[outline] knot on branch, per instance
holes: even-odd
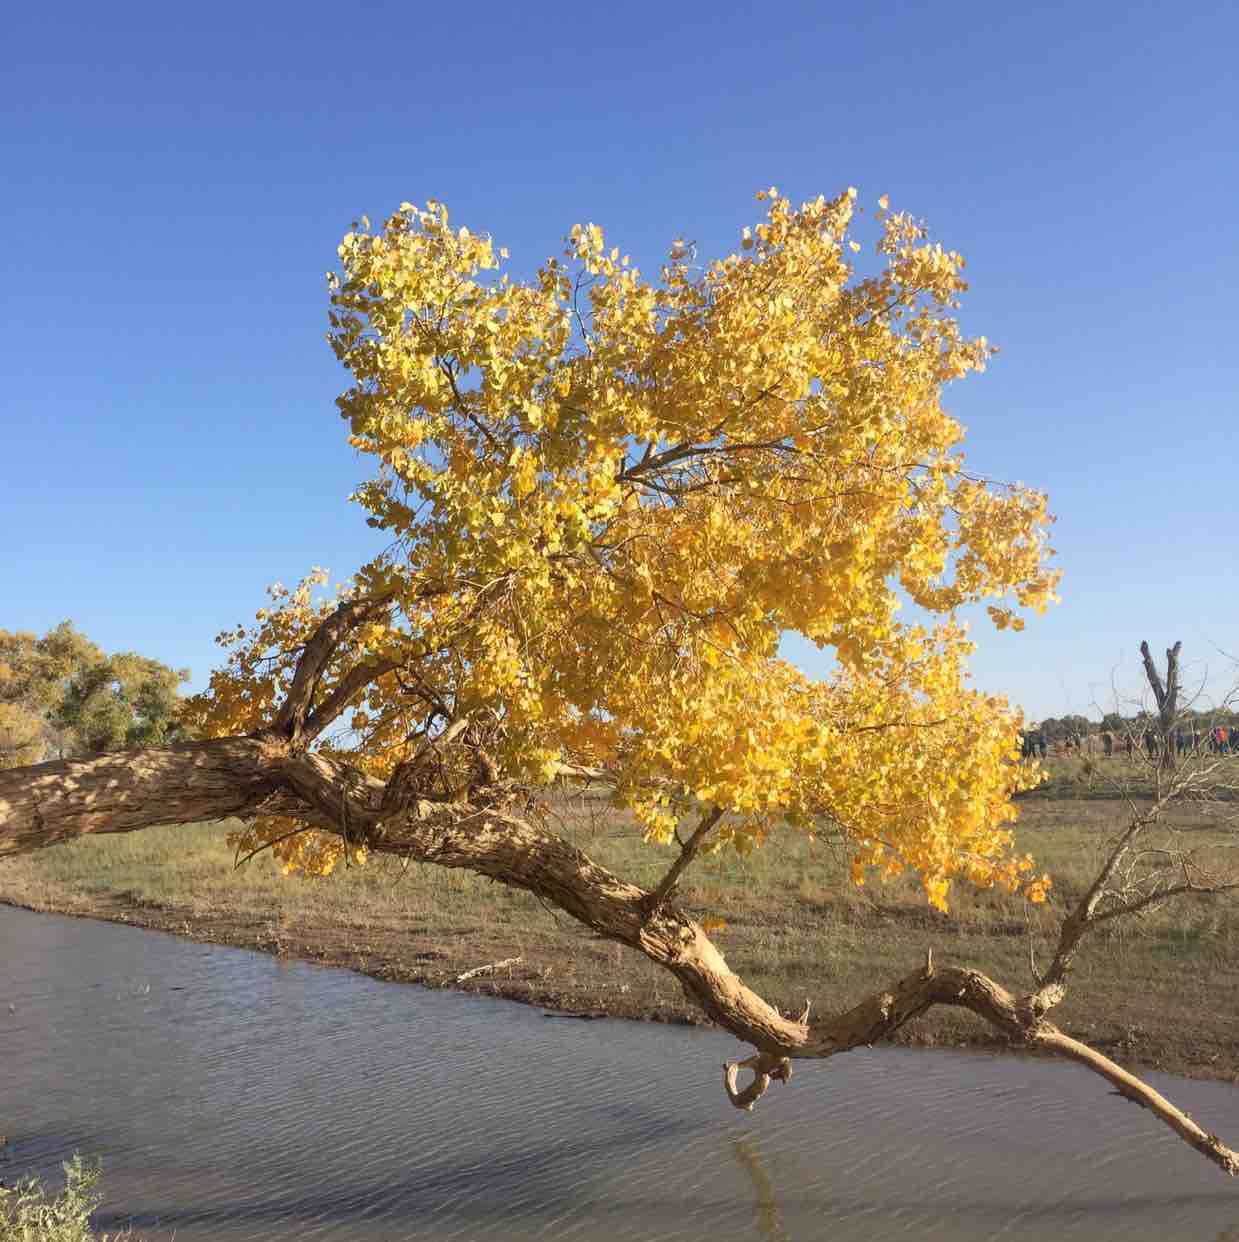
[[[510,780],[499,780],[492,783],[472,786],[469,792],[469,803],[475,807],[498,811],[512,810],[541,817],[545,809],[534,792],[529,786]]]
[[[1038,992],[1034,993],[1030,999],[1030,1009],[1035,1020],[1039,1021],[1049,1010],[1062,1002],[1066,994],[1066,986],[1060,981],[1052,980],[1044,983]]]
[[[732,1105],[745,1111],[751,1111],[757,1101],[764,1095],[772,1080],[788,1082],[792,1075],[792,1064],[789,1058],[768,1053],[759,1053],[746,1059],[727,1062],[723,1064],[725,1090]],[[740,1069],[750,1069],[753,1073],[753,1079],[742,1089],[737,1086]]]
[[[1204,1143],[1199,1146],[1199,1150],[1216,1164],[1229,1176],[1239,1175],[1239,1158],[1234,1151],[1227,1147],[1216,1134],[1210,1133],[1206,1135]]]

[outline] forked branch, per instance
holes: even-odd
[[[272,722],[271,731],[294,742],[302,741],[316,690],[329,662],[348,633],[389,606],[387,598],[367,598],[344,601],[319,624],[299,658],[292,683]],[[320,729],[331,721],[321,717]],[[361,687],[354,684],[349,693],[355,693]],[[342,699],[335,713],[344,706]]]
[[[354,666],[337,684],[317,708],[310,712],[306,717],[300,731],[300,739],[306,743],[319,736],[330,724],[334,722],[360,692],[386,674],[400,667],[400,661],[392,658]]]

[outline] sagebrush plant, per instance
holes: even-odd
[[[62,1164],[66,1181],[64,1191],[52,1197],[37,1179],[32,1177],[21,1180],[12,1188],[0,1187],[0,1242],[137,1242],[130,1231],[118,1234],[94,1234],[89,1219],[103,1198],[96,1188],[101,1174],[99,1165],[83,1160],[79,1152]]]

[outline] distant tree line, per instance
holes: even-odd
[[[1072,739],[1098,735],[1107,731],[1119,738],[1131,734],[1140,738],[1148,729],[1156,729],[1158,722],[1157,714],[1141,710],[1128,716],[1115,712],[1107,713],[1100,722],[1075,714],[1069,714],[1059,718],[1049,717],[1032,726],[1030,731],[1043,733],[1048,743],[1065,742]],[[1183,709],[1176,713],[1175,727],[1190,731],[1194,726],[1199,736],[1207,736],[1210,731],[1219,727],[1228,729],[1239,728],[1239,712],[1230,709],[1208,710]]]
[[[1162,721],[1158,713],[1142,710],[1127,716],[1117,712],[1107,713],[1099,723],[1077,714],[1046,718],[1022,731],[1022,753],[1025,758],[1043,757],[1051,751],[1058,753],[1078,751],[1091,754],[1131,754],[1142,751],[1150,757],[1161,754],[1164,758],[1201,750],[1217,753],[1239,753],[1239,711],[1226,707],[1219,709],[1175,709],[1169,722]]]
[[[190,732],[181,724],[179,686],[190,678],[189,669],[175,671],[156,660],[129,651],[109,656],[66,620],[40,637],[32,633],[0,630],[0,768],[13,768],[52,759],[79,758],[127,748],[153,746],[186,739]]]
[[[1087,736],[1090,731],[1098,728],[1096,723],[1081,715],[1068,714],[1060,718],[1049,717],[1043,720],[1039,726],[1035,726],[1034,731],[1039,732],[1044,736],[1047,743],[1062,742],[1077,736]]]

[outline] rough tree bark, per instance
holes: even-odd
[[[1075,1060],[1104,1077],[1125,1097],[1144,1106],[1226,1173],[1239,1173],[1239,1155],[1118,1064],[1060,1031],[1045,1015],[1062,999],[1074,949],[1097,916],[1097,898],[1106,885],[1102,877],[1065,923],[1055,961],[1034,992],[1017,995],[974,969],[927,964],[841,1012],[812,1019],[787,1017],[744,984],[697,923],[672,903],[675,882],[719,817],[709,811],[666,878],[650,893],[621,879],[517,808],[525,804],[519,790],[502,782],[473,787],[466,801],[435,801],[421,796],[407,769],[384,783],[306,747],[313,733],[326,724],[322,710],[310,712],[315,676],[298,676],[270,731],[259,735],[197,742],[167,748],[48,763],[0,772],[0,856],[33,850],[94,832],[127,832],[153,826],[268,813],[285,815],[343,835],[377,853],[467,870],[534,893],[605,938],[627,945],[675,975],[686,993],[714,1022],[757,1050],[753,1056],[724,1066],[724,1085],[732,1104],[749,1110],[773,1082],[790,1079],[792,1059],[820,1059],[883,1040],[936,1004],[966,1008],[1019,1045],[1044,1049]],[[305,656],[323,662],[323,643]],[[739,1086],[740,1070],[752,1071],[750,1083]]]
[[[1164,685],[1154,663],[1147,641],[1142,641],[1140,648],[1145,673],[1158,707],[1158,734],[1162,768],[1173,769],[1175,760],[1174,742],[1174,729],[1178,708],[1178,698],[1180,690],[1179,659],[1182,643],[1178,641],[1166,650],[1167,674]]]

